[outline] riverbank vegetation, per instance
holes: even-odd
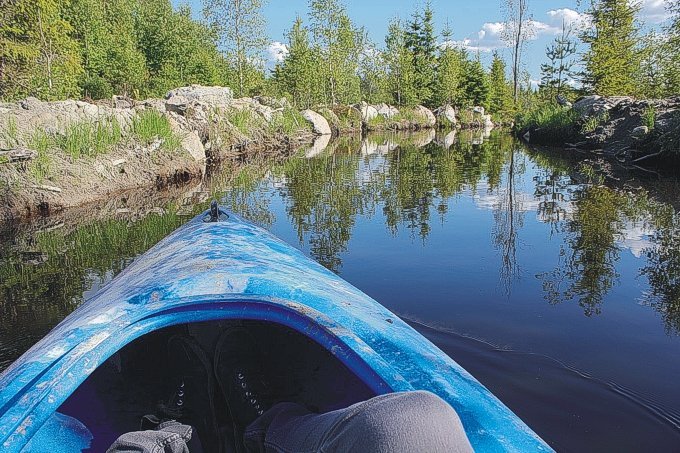
[[[392,18],[383,44],[372,42],[365,28],[351,20],[342,0],[309,0],[306,17],[298,16],[289,31],[277,65],[267,68],[262,54],[269,42],[264,31],[263,0],[204,0],[199,21],[187,5],[175,9],[169,0],[13,0],[0,5],[0,99],[11,100],[32,96],[48,100],[70,98],[106,99],[115,94],[136,98],[161,97],[171,88],[193,84],[230,86],[238,96],[264,95],[287,98],[296,109],[360,103],[437,107],[450,104],[460,112],[471,106],[483,106],[498,123],[512,123],[541,130],[554,141],[567,141],[581,125],[566,126],[573,115],[559,112],[558,106],[587,94],[657,98],[680,94],[680,2],[666,2],[670,18],[662,29],[644,32],[639,18],[640,4],[632,0],[597,0],[583,6],[587,23],[578,27],[564,23],[561,32],[547,49],[539,86],[531,85],[529,74],[523,70],[523,50],[533,34],[529,0],[501,0],[505,16],[503,38],[512,55],[508,64],[495,52],[487,69],[479,56],[456,43],[451,26],[435,29],[435,12],[429,3],[415,9],[407,18]]]

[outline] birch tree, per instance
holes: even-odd
[[[512,57],[512,72],[513,98],[517,103],[519,92],[519,82],[523,51],[527,40],[533,36],[532,18],[529,12],[528,0],[504,0],[505,23],[502,35],[502,39],[508,44],[511,49]]]
[[[263,65],[262,54],[268,42],[265,31],[265,20],[261,12],[262,7],[265,0],[204,0],[203,14],[205,18],[218,35],[220,45],[230,63],[234,66],[237,80],[237,95],[242,96],[247,94],[255,80],[252,68],[255,67],[261,70]]]

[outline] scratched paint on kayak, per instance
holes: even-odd
[[[381,305],[339,277],[266,231],[229,214],[226,221],[204,222],[205,215],[199,216],[176,231],[139,258],[93,298],[76,310],[0,375],[0,442],[6,452],[21,451],[43,426],[51,426],[58,407],[101,363],[124,346],[144,334],[170,325],[219,319],[251,319],[275,322],[297,330],[314,339],[330,351],[377,393],[418,389],[430,390],[448,401],[459,414],[472,444],[477,451],[551,451],[549,446],[471,375],[435,346]]]

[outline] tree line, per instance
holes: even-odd
[[[460,107],[480,105],[503,117],[522,109],[536,97],[527,72],[522,70],[526,41],[531,38],[534,21],[529,12],[529,0],[503,0],[505,19],[503,35],[512,56],[509,65],[495,52],[489,67],[484,67],[479,55],[455,45],[449,24],[436,31],[433,9],[428,2],[405,19],[391,19],[383,44],[371,42],[365,29],[352,22],[341,0],[309,0],[307,18],[297,17],[287,34],[287,52],[272,70],[267,70],[262,54],[269,42],[264,31],[263,0],[203,0],[202,20],[195,20],[187,5],[174,9],[169,0],[0,0],[0,99],[9,100],[32,96],[50,100],[77,97],[100,99],[119,94],[140,98],[163,95],[171,88],[194,83],[231,86],[238,96],[259,95],[286,96],[298,107],[362,102],[435,106],[450,104]],[[562,32],[547,49],[538,92],[543,98],[568,97],[591,92],[606,95],[635,95],[643,97],[658,97],[680,93],[680,0],[670,0],[667,5],[672,18],[663,30],[642,35],[638,18],[640,6],[637,0],[590,0],[587,10],[591,23],[581,31],[564,26]]]

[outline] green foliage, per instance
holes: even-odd
[[[576,129],[577,114],[571,109],[560,106],[554,103],[545,103],[517,117],[515,128],[520,131],[531,131],[531,142],[557,143],[566,141],[574,137]]]
[[[448,104],[453,105],[459,105],[463,97],[462,88],[464,53],[451,45],[452,37],[452,32],[448,24],[442,33],[443,42],[439,49],[432,99],[434,105],[440,106]]]
[[[407,47],[406,31],[402,23],[398,20],[394,19],[389,24],[386,39],[385,61],[387,65],[388,75],[387,85],[393,101],[398,105],[414,106],[420,101],[415,82],[416,76],[416,71],[411,53]]]
[[[61,99],[79,94],[77,82],[82,70],[78,44],[71,36],[73,29],[72,25],[64,19],[64,10],[70,4],[68,0],[17,0],[10,2],[3,2],[0,9],[0,83],[0,98],[15,99],[30,95],[50,100]]]
[[[463,98],[461,102],[462,106],[482,106],[489,109],[489,100],[490,90],[488,77],[479,59],[474,60],[466,60],[463,65],[464,76],[463,77]]]
[[[18,145],[19,141],[19,137],[17,124],[15,116],[10,116],[5,127],[0,134],[0,138],[1,142],[5,147],[10,148]]]
[[[433,12],[431,6],[428,0],[423,10],[414,12],[405,32],[405,45],[411,54],[414,70],[414,77],[413,81],[418,103],[431,104],[435,82],[435,73],[436,53],[437,45],[433,22]]]
[[[324,91],[324,102],[333,105],[340,103],[347,104],[357,103],[360,99],[361,84],[358,72],[358,63],[360,54],[363,48],[364,35],[363,31],[355,27],[349,17],[343,4],[338,0],[311,0],[309,5],[310,9],[311,31],[316,43],[321,62],[319,69]]]
[[[298,17],[288,35],[288,54],[282,62],[276,65],[274,72],[274,80],[279,92],[287,94],[295,105],[303,110],[324,101],[323,79],[321,77],[321,56],[317,48],[312,48],[309,38],[309,30],[303,26],[302,19]]]
[[[583,81],[593,92],[603,96],[624,95],[634,95],[637,90],[635,77],[640,63],[636,46],[638,38],[638,27],[636,23],[636,15],[640,8],[639,4],[630,0],[596,0],[589,11],[593,22],[593,27],[587,29],[582,33],[581,38],[588,48],[584,56],[585,71]]]
[[[298,110],[291,108],[286,108],[278,115],[276,115],[271,123],[272,128],[276,131],[281,132],[288,136],[292,136],[299,132],[311,132],[311,127]],[[245,125],[241,123],[241,128],[238,129],[244,133]]]
[[[166,150],[173,151],[180,147],[181,139],[173,131],[167,117],[154,109],[146,109],[137,114],[132,120],[131,129],[132,135],[145,145],[149,145],[158,139],[162,141],[161,147]]]

